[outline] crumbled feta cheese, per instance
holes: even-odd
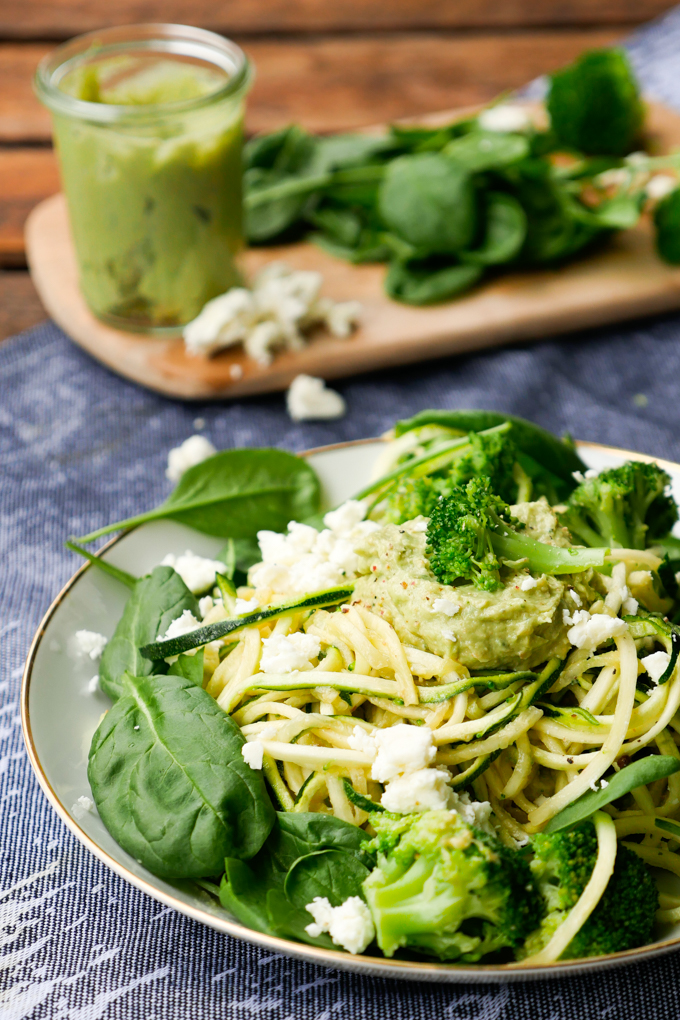
[[[477,117],[477,124],[484,130],[495,132],[522,132],[531,127],[531,119],[527,109],[519,105],[508,103],[501,103],[483,110]]]
[[[665,174],[656,174],[650,178],[645,187],[647,197],[655,201],[659,201],[678,188],[678,180]]]
[[[234,616],[240,616],[253,613],[258,610],[260,606],[257,600],[253,598],[249,599],[243,599],[237,597],[234,604]]]
[[[457,812],[466,823],[490,835],[497,835],[491,822],[492,806],[488,801],[473,801],[466,792],[458,793],[451,791],[449,802],[449,807]]]
[[[583,475],[586,480],[597,478],[599,474],[599,470],[592,468],[588,468]]]
[[[198,604],[201,617],[203,619],[211,612],[214,606],[213,596],[207,595],[201,598],[200,597]]]
[[[579,607],[582,605],[582,599],[578,592],[574,589],[569,589],[569,593],[576,606]]]
[[[70,813],[78,820],[84,817],[88,813],[92,813],[95,806],[93,800],[87,796],[80,796],[73,805]]]
[[[195,555],[188,549],[183,555],[177,556],[169,554],[161,561],[161,565],[172,566],[192,593],[197,594],[204,592],[215,584],[216,573],[225,573],[227,568],[224,563]]]
[[[657,651],[644,657],[640,660],[646,671],[649,677],[657,685],[661,677],[668,667],[670,661],[670,657],[668,653],[664,651]]]
[[[348,739],[350,747],[373,756],[371,778],[383,784],[400,776],[416,772],[429,766],[435,757],[436,751],[431,730],[425,726],[416,726],[405,724],[399,724],[385,729],[374,729],[369,735],[360,727],[356,726]]]
[[[313,938],[317,938],[323,933],[328,933],[335,944],[340,946],[352,954],[362,953],[375,937],[375,929],[369,908],[359,896],[349,897],[340,907],[332,907],[327,897],[316,897],[305,908],[315,920],[304,929]]]
[[[101,634],[96,632],[85,630],[80,630],[75,633],[75,647],[78,654],[84,656],[88,656],[93,662],[100,658],[107,643],[107,638]]]
[[[166,472],[166,476],[170,481],[177,482],[188,469],[202,462],[215,454],[217,450],[207,438],[201,435],[193,435],[187,439],[179,446],[169,451]]]
[[[190,610],[185,609],[181,616],[172,621],[165,634],[161,636],[158,636],[158,640],[168,640],[182,636],[195,630],[202,626],[201,622],[194,617]]]
[[[622,601],[622,610],[625,615],[636,616],[639,606],[638,600],[629,595]]]
[[[263,649],[260,664],[261,671],[265,673],[288,673],[298,670],[308,670],[312,668],[311,660],[317,657],[320,651],[320,640],[313,635],[299,632],[288,635],[274,634],[262,641]]]
[[[248,356],[265,365],[271,363],[274,351],[279,348],[298,351],[305,345],[307,332],[316,326],[323,325],[336,337],[345,338],[353,331],[362,308],[356,301],[336,302],[320,296],[323,279],[319,272],[294,270],[279,262],[271,262],[253,280],[252,290],[236,287],[207,303],[197,318],[186,326],[183,334],[187,352],[196,355],[206,355],[241,342]],[[240,378],[242,366],[232,366],[231,378]]]
[[[433,601],[432,612],[439,612],[450,618],[457,614],[461,608],[459,604],[451,600],[442,598],[438,598]]]
[[[325,529],[320,532],[308,525],[290,522],[287,534],[265,531],[258,532],[258,540],[263,561],[253,566],[249,573],[249,581],[252,587],[269,589],[278,594],[313,591],[335,586],[354,579],[359,566],[359,558],[355,550],[360,546],[365,537],[380,526],[375,522],[363,520],[366,508],[366,503],[350,500],[333,511],[328,512],[324,518]]]
[[[574,470],[576,471],[572,471],[572,476],[577,483],[580,484],[584,482],[584,477],[583,473],[579,470]]]
[[[404,814],[414,813],[429,810],[440,810],[448,808],[451,791],[448,784],[451,777],[446,772],[433,768],[425,768],[396,778],[388,783],[381,799],[381,804],[387,811]]]
[[[245,743],[241,749],[242,756],[247,764],[254,770],[261,770],[263,766],[263,762],[264,748],[263,743],[259,740],[253,740]]]
[[[605,614],[596,614],[592,615],[586,610],[577,610],[571,618],[567,613],[564,622],[572,625],[566,634],[571,644],[580,648],[594,649],[604,642],[627,632],[628,626],[623,620],[611,617]]]
[[[603,788],[607,788],[609,784],[607,780],[601,778],[600,783],[600,788],[605,789]]]
[[[428,527],[428,518],[420,517],[408,522],[410,526],[409,530],[415,533],[419,533],[426,532]]]
[[[538,582],[536,579],[529,575],[522,580],[519,586],[521,591],[528,591],[533,589],[537,586]]]
[[[326,419],[335,419],[343,416],[346,411],[346,404],[343,397],[335,391],[326,387],[324,380],[300,373],[293,381],[286,395],[287,408],[291,418],[295,421]]]
[[[84,689],[83,693],[88,695],[93,694],[100,690],[99,681],[99,675],[94,675],[86,685]]]

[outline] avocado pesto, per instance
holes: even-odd
[[[103,652],[99,682],[114,703],[93,737],[88,774],[98,813],[117,842],[147,868],[166,879],[193,879],[244,925],[259,932],[345,952],[424,957],[445,963],[537,966],[628,950],[652,942],[680,908],[680,898],[659,891],[652,867],[679,874],[680,798],[680,543],[671,532],[679,516],[666,471],[652,462],[632,460],[598,473],[587,469],[575,447],[528,422],[491,411],[427,411],[395,426],[359,496],[321,515],[319,483],[307,462],[279,451],[223,451],[188,469],[162,506],[81,537],[84,544],[113,529],[163,519],[178,520],[225,543],[212,561],[188,551],[171,553],[145,578],[105,570],[132,589],[126,608]],[[80,631],[83,650],[104,644],[102,635]]]

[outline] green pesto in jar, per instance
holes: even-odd
[[[133,114],[108,123],[54,113],[54,129],[80,271],[81,289],[91,310],[100,318],[122,328],[152,331],[180,327],[196,316],[207,301],[239,282],[235,259],[243,245],[241,175],[243,99],[219,95],[229,77],[222,68],[172,56],[123,54],[83,64],[62,78],[58,87],[78,101],[131,108]]]

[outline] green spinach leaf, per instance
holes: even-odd
[[[450,142],[444,150],[444,154],[472,173],[495,169],[517,163],[528,156],[530,148],[529,141],[523,135],[488,131],[478,129]]]
[[[450,254],[469,248],[474,240],[477,223],[476,195],[472,178],[468,172],[455,162],[440,153],[423,153],[401,157],[388,164],[379,194],[379,207],[381,216],[390,229],[417,249],[431,254]]]
[[[466,262],[484,266],[506,263],[517,256],[525,240],[527,229],[526,215],[520,203],[509,194],[491,191],[485,195],[486,209],[486,224],[484,237],[482,243],[478,248],[460,254],[461,259]]]
[[[134,576],[108,562],[102,559],[100,555],[92,553],[71,541],[65,541],[65,546],[87,560],[98,569],[124,584],[129,588],[133,588],[138,580]]]
[[[315,813],[277,813],[277,822],[261,851],[249,863],[228,859],[220,891],[221,904],[243,923],[264,933],[295,937],[305,942],[330,948],[334,945],[326,934],[314,940],[303,930],[313,920],[304,907],[316,896],[326,896],[335,907],[352,895],[361,895],[361,884],[375,864],[373,856],[364,849],[369,837],[361,829],[334,817]]]
[[[140,647],[149,644],[165,633],[173,620],[180,616],[186,608],[198,618],[199,614],[197,600],[171,566],[158,566],[147,576],[137,581],[113,635],[105,647],[100,664],[100,687],[115,702],[123,693],[123,676],[126,672],[133,676],[145,676],[154,673],[163,673],[167,667],[165,663],[154,663],[140,654]]]
[[[650,755],[634,762],[608,778],[606,787],[597,790],[589,790],[549,820],[543,831],[550,833],[572,827],[590,816],[596,811],[640,786],[647,785],[672,774],[680,770],[680,760],[668,755]]]
[[[179,655],[176,661],[169,666],[168,675],[179,676],[189,680],[194,683],[199,687],[203,687],[203,674],[204,652],[202,647],[192,655],[184,653]]]
[[[586,466],[570,445],[534,423],[510,414],[494,411],[471,409],[437,410],[423,410],[411,418],[397,422],[395,428],[396,435],[400,436],[412,429],[431,424],[453,429],[464,435],[470,432],[479,432],[502,424],[507,421],[512,423],[512,438],[520,450],[568,486],[567,492],[572,491],[576,484],[572,475],[573,471],[586,471]]]
[[[157,508],[99,529],[80,539],[81,542],[89,542],[105,534],[153,520],[173,519],[208,534],[239,539],[253,539],[260,529],[283,531],[290,520],[302,520],[318,512],[320,496],[319,481],[313,469],[301,458],[278,449],[237,449],[220,452],[187,470],[168,499]]]
[[[413,305],[424,305],[443,301],[470,289],[481,278],[483,270],[479,265],[456,263],[440,259],[432,258],[419,260],[395,261],[390,265],[385,280],[385,288],[388,295],[396,300]]]
[[[89,757],[88,776],[97,808],[105,826],[124,850],[155,874],[167,878],[202,878],[221,874],[225,857],[245,859],[259,852],[275,820],[262,773],[247,766],[240,752],[245,741],[236,723],[224,713],[209,695],[189,679],[173,675],[133,677],[126,675],[123,681],[124,693],[103,719],[93,739]]]

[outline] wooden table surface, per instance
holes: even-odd
[[[268,131],[294,121],[314,131],[336,131],[489,100],[573,59],[582,49],[613,44],[639,25],[672,7],[670,0],[600,0],[465,0],[342,0],[341,4],[319,0],[125,0],[112,4],[99,0],[0,0],[0,339],[40,322],[45,315],[25,269],[23,226],[30,208],[59,189],[58,172],[50,141],[49,116],[33,96],[31,80],[38,60],[61,40],[99,27],[143,21],[171,21],[208,27],[236,39],[255,63],[256,79],[248,104],[247,131]]]

